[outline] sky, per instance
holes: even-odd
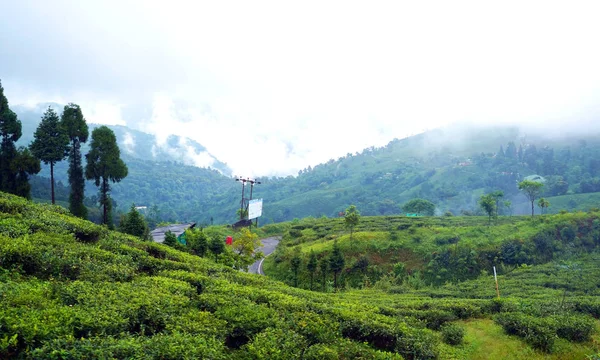
[[[211,154],[231,167],[234,174],[242,176],[295,175],[300,169],[427,130],[459,123],[476,124],[521,124],[553,132],[590,131],[600,113],[600,49],[597,38],[600,33],[599,2],[555,1],[244,1],[20,0],[0,0],[0,78],[10,103],[31,106],[42,102],[79,103],[88,122],[125,125],[154,134],[163,142],[171,134],[188,137],[205,146]],[[211,157],[199,156],[197,165],[210,165]]]

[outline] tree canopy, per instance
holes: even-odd
[[[74,103],[70,103],[64,107],[61,117],[61,124],[70,140],[69,151],[69,163],[68,176],[71,189],[69,197],[69,210],[76,216],[83,218],[87,218],[87,209],[84,204],[85,194],[85,183],[81,153],[81,144],[86,142],[88,138],[88,127],[80,107]]]
[[[496,215],[497,211],[496,198],[493,193],[491,194],[486,194],[481,196],[479,202],[480,207],[481,207],[488,216],[489,218],[489,224],[491,224],[491,220],[492,216]]]
[[[68,155],[69,143],[69,138],[66,133],[65,128],[61,126],[60,120],[58,114],[50,107],[48,107],[34,135],[34,140],[30,145],[31,152],[36,157],[46,164],[50,164],[51,186],[51,203],[55,204],[54,177],[54,166],[57,162],[61,161]]]
[[[148,226],[144,218],[135,207],[135,204],[132,204],[129,212],[122,217],[119,226],[120,231],[140,238],[146,240],[149,236],[149,231]]]
[[[351,233],[350,234],[350,238],[352,239],[353,230],[355,226],[357,226],[360,220],[360,214],[357,209],[355,205],[350,205],[346,210],[344,220],[346,228],[349,228]]]
[[[29,175],[40,172],[40,163],[27,149],[23,148],[16,149],[16,141],[20,139],[22,134],[22,125],[17,116],[9,107],[9,102],[4,94],[4,90],[0,82],[0,136],[1,140],[0,147],[0,190],[30,199],[30,194]]]
[[[410,213],[415,213],[428,216],[433,216],[435,211],[435,204],[427,200],[418,198],[417,199],[413,199],[409,201],[402,206],[403,211]]]
[[[329,268],[334,274],[334,288],[337,288],[337,276],[343,269],[345,265],[345,261],[344,256],[340,249],[338,245],[337,240],[335,240],[334,243],[332,252],[329,258]]]
[[[534,216],[534,203],[541,193],[543,188],[544,184],[540,182],[529,180],[524,180],[518,183],[518,187],[526,197],[527,197],[531,204],[531,215]]]
[[[94,180],[96,186],[100,186],[100,198],[99,202],[104,209],[103,223],[110,226],[109,201],[109,196],[110,188],[109,181],[118,182],[127,176],[128,172],[127,167],[120,157],[120,151],[117,144],[114,132],[106,126],[102,126],[93,130],[92,135],[92,140],[90,146],[90,150],[86,156],[87,163],[86,168],[86,178],[90,180]]]

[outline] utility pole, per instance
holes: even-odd
[[[245,201],[244,197],[245,189],[245,183],[250,180],[250,179],[239,177],[234,180],[242,182],[242,196],[240,206],[240,220],[243,220],[244,216]]]
[[[253,180],[248,179],[251,185],[250,200],[252,200],[252,196],[253,188],[254,184],[261,184],[261,182],[256,180],[257,179]],[[258,228],[258,218],[256,218],[255,223],[255,227]]]

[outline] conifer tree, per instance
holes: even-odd
[[[104,125],[93,130],[90,150],[86,156],[87,163],[85,171],[86,179],[95,181],[95,185],[100,187],[100,194],[99,202],[103,209],[103,223],[110,227],[112,226],[110,210],[110,204],[111,200],[109,195],[110,189],[109,181],[118,182],[127,176],[128,172],[128,168],[120,158],[120,151],[117,144],[114,132]]]
[[[176,235],[169,230],[165,233],[165,237],[163,243],[164,244],[173,247],[177,244],[177,239]]]
[[[335,239],[332,252],[329,259],[329,266],[330,270],[334,273],[334,288],[338,289],[337,288],[337,275],[344,269],[345,263],[344,257],[337,243]]]
[[[294,286],[297,287],[298,285],[298,272],[300,268],[301,263],[301,259],[299,255],[297,254],[295,254],[293,258],[291,260],[291,267],[294,274]]]
[[[0,190],[30,199],[30,186],[28,182],[30,174],[34,174],[40,171],[40,164],[27,149],[23,148],[16,149],[16,143],[22,134],[22,126],[15,113],[9,108],[8,101],[4,94],[4,90],[0,82],[0,136],[1,140],[0,145]]]
[[[320,259],[319,267],[322,279],[322,291],[326,291],[326,282],[327,274],[329,266],[329,260],[326,256]]]
[[[129,212],[121,218],[121,221],[119,225],[119,231],[135,236],[145,240],[149,237],[149,230],[145,220],[143,216],[138,212],[134,204],[132,204]]]
[[[310,275],[310,290],[313,290],[313,281],[314,275],[317,269],[318,264],[317,261],[317,257],[313,250],[311,250],[308,261],[306,267]]]
[[[87,124],[80,108],[78,105],[71,103],[65,106],[61,118],[61,124],[69,139],[69,165],[68,174],[71,190],[69,198],[69,208],[72,214],[81,218],[87,218],[87,209],[84,204],[84,198],[85,182],[82,163],[81,150],[81,144],[87,141],[89,133]]]
[[[225,250],[225,245],[223,241],[217,236],[216,236],[212,238],[211,239],[208,245],[209,246],[209,250],[214,254],[215,258],[216,263],[218,259],[218,255],[224,252]]]
[[[61,126],[59,117],[55,111],[50,107],[48,107],[34,135],[34,141],[31,143],[30,148],[33,155],[45,163],[50,165],[51,185],[51,202],[55,205],[54,176],[54,166],[57,162],[61,161],[68,155],[69,143],[69,138],[66,133],[64,128]]]
[[[4,94],[4,90],[0,82],[0,134],[1,138],[0,151],[0,190],[11,193],[15,193],[16,183],[16,173],[12,170],[11,166],[18,154],[15,143],[21,136],[21,124],[16,115],[8,106],[8,101]]]

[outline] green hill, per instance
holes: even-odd
[[[600,136],[596,134],[564,134],[559,137],[539,130],[531,131],[516,127],[455,125],[402,139],[396,139],[381,148],[370,147],[359,153],[345,155],[322,164],[300,170],[297,176],[260,178],[262,185],[255,187],[255,197],[264,199],[263,223],[279,222],[310,216],[335,216],[350,204],[356,204],[365,216],[402,214],[401,205],[414,198],[423,198],[435,203],[438,216],[449,211],[455,215],[479,213],[477,202],[481,194],[501,190],[514,205],[512,209],[500,209],[517,214],[526,214],[525,197],[518,191],[516,183],[528,176],[539,175],[545,179],[544,197],[600,193]],[[129,168],[129,176],[113,187],[113,198],[119,206],[117,210],[126,211],[132,203],[154,209],[156,220],[207,223],[231,223],[236,220],[235,212],[239,205],[241,192],[238,183],[228,176],[231,172],[227,165],[212,157],[203,146],[188,139],[170,136],[164,144],[159,144],[156,137],[121,126],[113,126],[123,157]],[[30,141],[44,109],[42,105],[38,109],[14,107],[23,123],[22,145]],[[593,208],[575,197],[573,201],[551,200],[550,212]],[[48,191],[49,183],[39,179],[32,185],[34,197],[41,199]],[[211,168],[192,167],[200,153],[213,158]],[[56,179],[67,184],[66,162],[56,166]],[[96,188],[89,182],[85,193],[90,198],[98,193]],[[46,178],[49,172],[45,168],[39,175]],[[63,190],[59,196],[60,201],[67,201]]]
[[[203,258],[175,250],[164,245],[146,242],[73,217],[60,207],[29,202],[0,192],[0,357],[42,359],[116,358],[180,359],[185,358],[237,359],[427,359],[486,358],[491,354],[497,358],[540,359],[550,357],[558,359],[581,358],[598,352],[597,319],[600,315],[599,287],[589,279],[598,279],[598,254],[589,254],[569,263],[521,267],[499,277],[504,299],[497,301],[488,275],[454,285],[401,288],[381,284],[371,289],[323,293],[294,288],[268,278],[240,272],[212,261],[213,255]],[[394,222],[397,229],[403,221],[384,218],[383,222]],[[574,215],[572,221],[595,215]],[[522,226],[510,219],[504,226]],[[400,239],[411,229],[398,230]],[[381,220],[374,218],[373,226],[380,227]],[[459,225],[462,219],[450,219],[453,225]],[[271,230],[283,229],[286,225],[278,225]]]

